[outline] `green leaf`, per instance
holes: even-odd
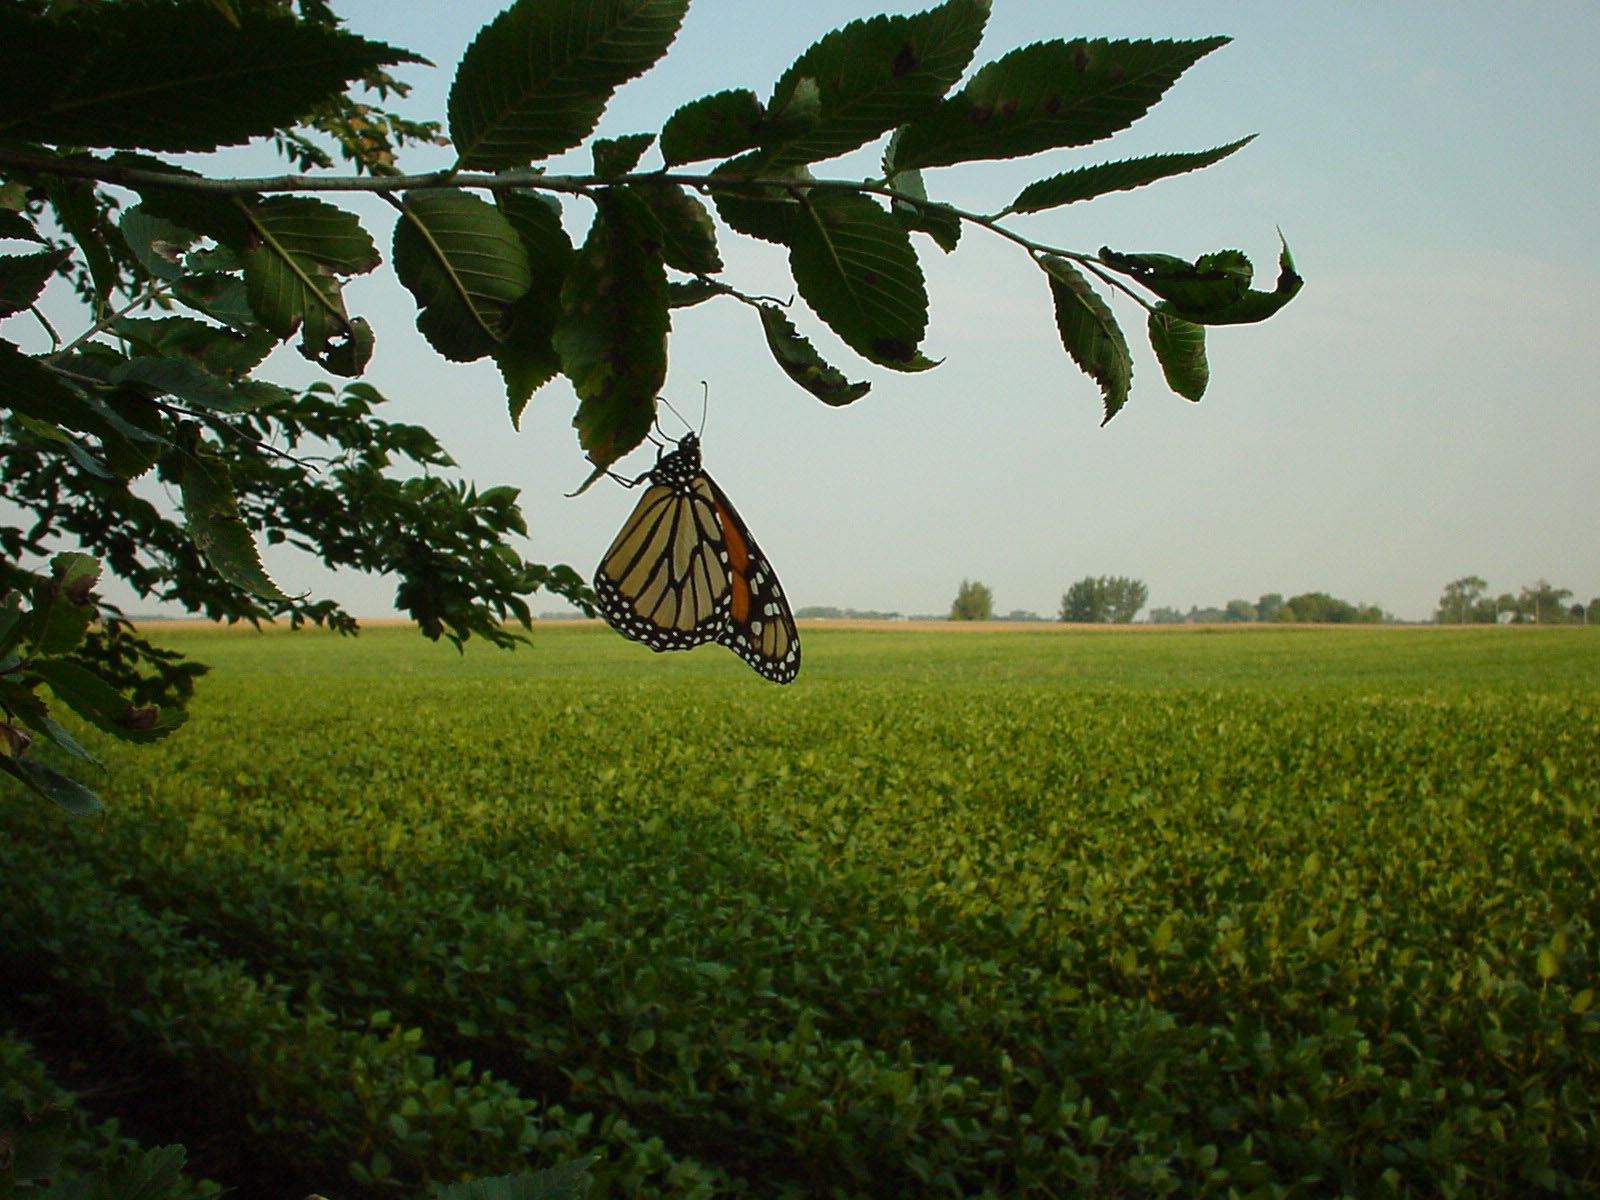
[[[727,158],[759,145],[766,123],[765,111],[755,94],[747,89],[733,89],[709,95],[683,105],[667,121],[661,130],[660,145],[663,158],[668,167],[713,158]]]
[[[965,71],[982,36],[989,13],[989,0],[949,0],[936,8],[908,16],[880,16],[852,22],[826,35],[803,53],[779,79],[766,112],[773,118],[793,109],[798,99],[807,110],[813,107],[810,91],[815,90],[814,115],[802,133],[763,153],[766,166],[780,168],[815,162],[848,152],[921,113],[943,96]]]
[[[372,240],[353,215],[315,199],[280,195],[244,209],[254,236],[249,245],[239,248],[250,307],[261,324],[279,338],[287,338],[298,328],[301,332],[300,353],[332,370],[353,334],[338,276],[368,272],[381,261]]]
[[[88,267],[95,292],[94,301],[97,314],[106,311],[118,283],[118,271],[112,256],[118,231],[107,228],[98,205],[95,186],[88,181],[62,178],[47,179],[45,189],[57,221],[76,243]]]
[[[1295,270],[1288,247],[1284,242],[1280,257],[1280,272],[1274,292],[1251,290],[1252,269],[1249,259],[1239,251],[1227,250],[1203,256],[1192,264],[1166,254],[1121,254],[1102,247],[1099,260],[1106,266],[1129,276],[1167,302],[1160,309],[1187,320],[1206,325],[1252,323],[1264,320],[1284,307],[1300,290],[1304,282]]]
[[[587,238],[567,274],[561,297],[562,310],[552,338],[563,370],[581,400],[574,422],[582,446],[600,471],[641,442],[653,422],[655,399],[664,381],[669,320],[665,270],[655,235],[655,221],[641,199],[624,188],[610,188],[596,198],[596,215]]]
[[[1089,166],[1066,172],[1034,183],[1025,188],[1008,207],[995,216],[1039,211],[1096,197],[1113,191],[1131,190],[1168,177],[1206,167],[1230,155],[1253,140],[1255,134],[1226,145],[1204,152],[1163,154]]]
[[[93,556],[75,552],[57,554],[52,560],[51,576],[36,587],[33,610],[21,619],[24,635],[38,655],[57,655],[72,651],[81,643],[91,625],[100,615],[92,594],[101,572],[100,564]]]
[[[269,383],[245,380],[233,383],[223,380],[196,363],[172,358],[133,358],[115,368],[108,374],[109,381],[116,384],[137,383],[157,394],[169,394],[188,405],[217,412],[236,413],[251,411],[272,404],[280,404],[293,398],[293,392]]]
[[[84,147],[123,147],[170,151],[205,151],[266,135],[303,117],[317,105],[380,66],[423,61],[403,51],[332,28],[250,8],[228,21],[208,0],[171,0],[162,4],[93,4],[72,6],[60,16],[38,15],[19,5],[0,5],[0,140]]]
[[[814,178],[808,168],[800,166],[779,171],[759,171],[758,155],[746,155],[718,166],[713,173],[713,180],[727,182],[713,190],[713,198],[720,216],[736,232],[778,244],[787,244],[789,224],[798,209],[799,202],[796,188],[767,184],[740,186],[732,181],[759,173],[763,179],[791,178],[798,187]]]
[[[1143,115],[1190,65],[1230,39],[1216,37],[1191,41],[1055,40],[1022,47],[981,68],[960,91],[908,125],[897,142],[892,170],[1023,156],[1054,148],[1087,145],[1123,129]]]
[[[590,1184],[591,1168],[598,1159],[591,1155],[536,1172],[483,1178],[446,1185],[435,1182],[431,1184],[433,1200],[577,1200],[587,1192]]]
[[[182,254],[198,239],[198,234],[164,217],[156,215],[142,202],[123,211],[119,224],[124,240],[133,254],[152,277],[165,281],[177,280],[186,272]]]
[[[1150,313],[1148,321],[1149,338],[1169,387],[1176,393],[1193,402],[1198,402],[1202,397],[1209,381],[1209,370],[1205,346],[1205,331],[1203,326],[1186,321],[1161,310],[1159,305],[1157,310]]]
[[[497,170],[521,166],[577,146],[593,129],[615,87],[647,70],[671,45],[683,18],[689,0],[519,0],[482,29],[462,57],[447,103],[450,131],[462,169]]]
[[[1110,420],[1126,403],[1131,385],[1132,359],[1126,340],[1109,307],[1072,263],[1058,256],[1045,256],[1039,260],[1048,277],[1054,302],[1057,327],[1062,344],[1072,358],[1101,388],[1104,406],[1103,423]]]
[[[867,197],[842,191],[811,192],[790,224],[790,265],[798,290],[807,303],[853,350],[872,361],[898,370],[921,370],[934,365],[917,351],[926,329],[927,298],[921,271],[907,234],[897,221]]]
[[[632,186],[631,190],[643,200],[656,220],[661,236],[661,252],[667,265],[689,274],[714,274],[724,269],[715,240],[715,228],[709,213],[699,199],[677,184],[644,182]]]
[[[144,743],[165,737],[183,724],[187,714],[175,707],[163,708],[155,705],[135,706],[112,685],[78,662],[63,658],[37,659],[30,664],[32,672],[45,682],[59,699],[85,720],[102,730],[128,741]]]
[[[413,191],[406,194],[404,215],[395,228],[393,257],[396,275],[411,292],[419,305],[418,327],[435,350],[451,362],[471,361],[493,352],[503,340],[510,307],[530,289],[532,278],[527,252],[513,225],[497,207],[459,189]]]
[[[639,133],[612,139],[596,139],[592,149],[595,173],[601,179],[615,179],[633,170],[655,139],[653,134]]]
[[[496,195],[496,203],[521,240],[530,269],[530,288],[507,310],[505,335],[493,354],[506,385],[509,413],[514,427],[518,426],[523,409],[534,391],[555,376],[561,366],[551,340],[559,313],[561,288],[574,251],[561,223],[560,208],[538,193],[502,191]]]
[[[25,255],[0,256],[0,319],[29,309],[42,293],[49,280],[55,275],[57,268],[71,258],[71,250],[63,248],[59,250],[45,250]]]
[[[54,769],[27,756],[0,755],[0,770],[11,775],[35,792],[76,816],[89,816],[103,811],[103,804],[95,793],[77,781]]]
[[[790,378],[826,404],[837,407],[848,404],[868,393],[871,385],[865,382],[850,383],[842,373],[822,359],[808,340],[804,338],[782,310],[771,304],[760,304],[758,308],[767,343],[776,361]]]
[[[119,1200],[164,1200],[173,1195],[180,1180],[186,1154],[183,1145],[168,1145],[132,1153],[106,1172],[109,1195]]]
[[[962,221],[955,211],[947,206],[912,202],[928,200],[925,184],[920,170],[912,169],[888,177],[888,186],[912,199],[904,200],[897,197],[891,202],[891,214],[908,230],[928,233],[944,252],[952,252],[958,243],[962,230]]]
[[[186,317],[170,317],[160,319],[120,318],[112,324],[111,331],[135,348],[135,352],[154,357],[178,359],[201,366],[215,375],[229,380],[246,374],[261,362],[274,347],[275,341],[267,331],[258,327],[249,335]]]
[[[685,281],[669,281],[668,286],[669,305],[673,308],[691,307],[719,295],[725,294],[726,289],[714,281],[707,279],[696,278]]]
[[[1556,953],[1547,945],[1539,950],[1536,957],[1536,970],[1539,978],[1544,981],[1548,981],[1559,973],[1559,959]]]
[[[179,482],[187,529],[191,538],[213,568],[228,583],[263,599],[285,601],[290,600],[266,574],[253,539],[239,512],[226,463],[197,444],[194,449],[183,457]]]

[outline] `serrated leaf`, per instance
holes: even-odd
[[[112,324],[111,331],[131,344],[136,351],[150,356],[177,359],[199,364],[217,376],[233,378],[247,373],[262,361],[275,345],[275,341],[265,330],[258,327],[249,335],[186,317],[170,317],[161,319],[121,318]]]
[[[508,409],[514,428],[532,393],[555,376],[561,367],[551,340],[559,313],[562,284],[574,252],[560,219],[560,208],[538,193],[501,191],[495,201],[523,244],[531,276],[530,288],[507,310],[505,334],[493,354],[507,388]]]
[[[1169,387],[1177,394],[1193,402],[1201,400],[1209,381],[1209,370],[1206,352],[1204,327],[1184,320],[1164,311],[1159,307],[1148,316],[1148,332],[1150,341]]]
[[[228,583],[263,599],[285,601],[290,600],[266,574],[253,539],[239,512],[230,476],[225,463],[199,446],[183,456],[179,483],[188,534],[215,571]]]
[[[103,810],[103,804],[94,792],[77,781],[29,756],[0,756],[0,770],[13,776],[36,793],[76,816],[93,815]]]
[[[58,250],[46,250],[24,255],[0,256],[0,319],[29,309],[39,297],[59,266],[71,257],[71,251],[65,248]]]
[[[639,133],[612,139],[602,138],[595,141],[592,149],[595,175],[603,179],[616,179],[633,170],[655,139],[653,134]]]
[[[856,148],[922,112],[944,95],[965,71],[982,36],[989,12],[989,0],[949,0],[935,8],[908,16],[880,16],[852,22],[826,35],[803,53],[778,80],[767,109],[770,118],[797,111],[797,99],[810,112],[803,132],[762,153],[764,164],[777,169],[829,159]]]
[[[664,382],[669,321],[665,269],[655,237],[655,222],[641,200],[624,188],[610,188],[596,198],[596,214],[587,238],[569,270],[561,294],[562,310],[552,338],[564,372],[581,400],[574,422],[582,446],[600,471],[643,441],[653,420],[655,398]]]
[[[301,354],[333,370],[334,358],[352,335],[351,320],[343,303],[341,275],[365,273],[381,261],[373,242],[354,215],[310,197],[276,196],[246,207],[245,216],[253,235],[248,245],[239,249],[250,308],[262,325],[282,340],[299,328]]]
[[[1054,148],[1087,145],[1129,126],[1157,102],[1168,87],[1199,58],[1229,41],[1221,37],[1187,41],[1055,40],[1022,47],[981,68],[961,90],[924,115],[910,122],[896,143],[893,172],[969,161],[1023,156]]]
[[[1253,140],[1255,134],[1226,145],[1202,152],[1163,154],[1083,167],[1030,184],[998,216],[1014,213],[1034,212],[1089,199],[1114,191],[1131,190],[1171,176],[1206,167],[1230,155]]]
[[[437,352],[450,361],[471,361],[495,351],[504,336],[509,309],[531,287],[532,277],[527,252],[513,225],[498,208],[457,188],[407,192],[403,218],[395,224],[393,257],[397,276],[413,295],[419,307],[418,328]]]
[[[789,318],[774,304],[760,304],[758,308],[768,346],[778,364],[793,381],[830,406],[844,406],[865,395],[870,389],[870,383],[848,381],[844,375],[821,358],[809,341],[802,336]]]
[[[786,178],[794,180],[795,188],[767,184],[740,186],[732,181],[759,173],[758,155],[745,155],[718,166],[713,173],[713,181],[727,181],[725,186],[715,187],[712,194],[719,215],[736,232],[778,244],[787,244],[789,223],[799,204],[797,188],[814,179],[808,168],[801,166],[779,171],[759,172],[762,179]]]
[[[183,724],[186,714],[180,709],[155,706],[135,706],[111,684],[78,662],[62,658],[37,659],[29,665],[32,672],[45,682],[56,696],[81,717],[95,726],[124,740],[145,743],[165,737]]]
[[[0,205],[0,238],[5,238],[30,241],[41,243],[45,240],[28,218],[15,209]]]
[[[917,352],[926,328],[927,298],[921,270],[905,230],[879,206],[865,196],[839,191],[811,192],[789,224],[790,267],[799,292],[813,310],[854,350],[875,363],[900,370],[920,370],[933,365]]]
[[[1131,385],[1132,359],[1126,340],[1109,307],[1072,263],[1058,256],[1045,256],[1039,260],[1048,277],[1053,297],[1058,331],[1063,346],[1079,367],[1099,385],[1103,396],[1104,416],[1102,423],[1111,419],[1126,403]]]
[[[702,202],[679,185],[667,183],[643,182],[632,186],[631,190],[643,200],[658,224],[661,236],[661,252],[667,265],[688,274],[714,274],[724,269],[716,244],[714,223]]]
[[[0,139],[84,147],[144,148],[161,151],[204,151],[244,142],[295,122],[318,104],[380,66],[422,61],[409,53],[333,28],[251,8],[230,23],[207,0],[171,0],[163,4],[75,5],[62,15],[38,15],[19,5],[0,5]]]
[[[168,1145],[131,1153],[106,1172],[109,1194],[119,1200],[167,1200],[176,1190],[186,1158],[185,1148],[181,1145]]]
[[[668,167],[713,158],[727,158],[759,145],[766,122],[765,110],[754,93],[746,89],[733,89],[706,96],[681,106],[667,121],[661,130],[660,145],[663,158]]]
[[[519,0],[479,32],[464,54],[449,94],[448,113],[450,131],[462,169],[497,170],[522,166],[578,145],[593,129],[615,87],[649,69],[674,40],[689,0]]]
[[[292,393],[271,383],[248,381],[231,383],[220,378],[196,363],[170,358],[132,358],[109,372],[108,380],[115,384],[136,383],[156,393],[173,395],[185,404],[217,412],[236,413],[251,411],[270,404],[281,403],[291,398]]]

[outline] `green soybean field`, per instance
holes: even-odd
[[[803,628],[807,667],[791,687],[767,685],[721,648],[658,656],[589,623],[542,623],[516,653],[434,646],[407,629],[372,627],[360,636],[155,627],[163,643],[211,664],[185,729],[148,748],[95,742],[105,814],[78,821],[14,791],[0,805],[0,974],[0,1063],[18,1078],[92,1078],[81,1104],[144,1111],[103,1136],[189,1144],[193,1170],[247,1196],[412,1197],[437,1184],[591,1159],[585,1196],[630,1198],[1507,1197],[1600,1195],[1600,631],[1583,628]]]

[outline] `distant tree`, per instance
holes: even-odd
[[[1596,623],[1600,623],[1600,597],[1596,597],[1591,599],[1586,608],[1584,616],[1584,624]]]
[[[1012,610],[1001,619],[1009,621],[1026,622],[1036,622],[1044,620],[1040,615],[1030,610]]]
[[[1471,575],[1447,583],[1436,608],[1435,619],[1439,624],[1491,623],[1496,619],[1494,605],[1486,597],[1487,583],[1482,577]]]
[[[1072,585],[1063,596],[1059,616],[1060,621],[1096,623],[1129,623],[1144,605],[1148,595],[1147,586],[1141,581],[1119,576],[1086,577]]]
[[[1184,619],[1183,612],[1173,607],[1159,606],[1150,610],[1147,616],[1149,623],[1160,624],[1183,623]]]
[[[1269,593],[1261,596],[1258,600],[1256,606],[1257,619],[1266,622],[1274,620],[1278,611],[1284,605],[1284,597],[1279,593]]]
[[[1524,587],[1515,604],[1522,620],[1538,623],[1564,623],[1567,616],[1564,603],[1572,594],[1571,589],[1558,589],[1542,578],[1533,585]]]
[[[1382,609],[1375,605],[1355,605],[1322,592],[1299,594],[1285,602],[1275,615],[1274,620],[1280,622],[1319,623],[1380,623],[1383,619]]]
[[[1224,618],[1227,622],[1244,623],[1253,622],[1258,619],[1257,607],[1247,600],[1239,599],[1229,600],[1226,607]]]
[[[991,620],[993,611],[993,599],[991,589],[976,581],[970,581],[963,579],[949,614],[949,620]]]

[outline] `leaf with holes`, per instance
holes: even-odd
[[[259,322],[281,340],[299,329],[301,333],[300,353],[329,367],[330,357],[350,334],[351,323],[343,301],[341,276],[364,273],[379,265],[380,257],[371,239],[354,215],[315,199],[280,195],[243,208],[250,231],[249,241],[239,252],[249,304]]]
[[[452,362],[472,361],[495,351],[503,340],[509,308],[533,285],[527,252],[510,220],[495,206],[456,188],[407,192],[402,219],[396,222],[393,252],[396,275],[413,295],[419,307],[417,326],[436,351]]]
[[[1058,256],[1046,256],[1039,260],[1048,277],[1053,297],[1058,331],[1063,346],[1074,360],[1101,388],[1104,405],[1103,423],[1110,420],[1126,403],[1131,385],[1132,363],[1128,344],[1109,307],[1072,263]]]
[[[689,0],[519,0],[478,33],[462,58],[450,92],[447,114],[460,168],[490,171],[522,166],[578,145],[592,131],[615,88],[651,67],[674,40]]]
[[[907,233],[895,219],[867,197],[840,191],[812,191],[789,222],[790,267],[799,292],[813,310],[855,351],[873,362],[899,370],[916,371],[936,365],[917,350],[926,330],[927,298],[922,273]]]

